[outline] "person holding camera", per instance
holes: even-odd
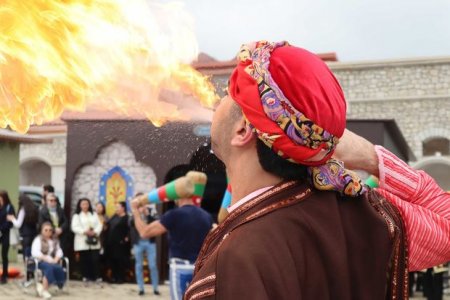
[[[75,235],[74,240],[74,251],[79,253],[83,282],[93,281],[99,284],[103,281],[99,275],[99,252],[101,247],[99,239],[102,230],[102,226],[97,216],[93,211],[91,202],[88,198],[83,198],[78,201],[75,213],[72,219],[71,228]]]

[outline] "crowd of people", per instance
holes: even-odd
[[[101,282],[98,266],[102,255],[111,269],[111,282],[122,283],[125,277],[124,270],[129,261],[131,242],[135,251],[139,293],[143,295],[142,263],[144,251],[150,261],[154,259],[153,237],[167,233],[169,242],[171,297],[175,299],[235,299],[408,299],[408,289],[408,272],[427,270],[425,278],[431,276],[431,285],[442,281],[443,267],[430,268],[447,262],[450,258],[450,194],[442,190],[427,173],[412,168],[384,147],[373,144],[346,129],[346,101],[341,87],[329,68],[320,58],[304,49],[292,46],[286,42],[275,43],[260,41],[241,46],[238,57],[238,63],[229,80],[228,95],[224,97],[216,108],[211,126],[211,144],[215,154],[225,165],[233,198],[225,205],[222,223],[211,232],[213,225],[211,216],[195,205],[191,195],[182,194],[175,183],[147,195],[139,195],[131,202],[132,222],[124,202],[116,203],[116,213],[109,219],[105,217],[104,207],[97,206],[95,212],[89,199],[81,198],[69,224],[51,190],[45,196],[45,202],[38,213],[40,236],[22,240],[26,250],[31,240],[31,255],[39,260],[44,277],[40,293],[45,298],[50,297],[47,288],[52,282],[63,288],[64,281],[58,263],[61,259],[70,228],[75,233],[74,248],[80,259],[83,281]],[[3,271],[7,270],[8,230],[16,223],[24,225],[32,215],[22,200],[17,220],[7,192],[0,191],[0,227],[2,234]],[[166,201],[170,198],[176,201],[178,208],[166,212],[159,220],[146,210],[149,201]],[[360,170],[379,178],[379,188],[370,188],[354,170]],[[439,292],[427,290],[425,296],[430,300],[442,298],[442,285]],[[154,262],[149,262],[151,273],[155,272]],[[154,293],[158,294],[158,285],[153,285]]]
[[[212,227],[213,219],[206,211],[194,205],[191,199],[180,199],[177,209],[171,210],[159,218],[155,205],[141,206],[136,214],[128,214],[126,202],[117,202],[114,215],[107,217],[104,204],[99,202],[94,206],[90,199],[86,198],[79,199],[73,215],[68,219],[51,185],[45,185],[43,192],[43,200],[40,206],[35,203],[25,194],[19,195],[19,209],[17,214],[6,191],[0,191],[0,217],[3,271],[1,279],[2,284],[7,284],[8,266],[9,234],[13,227],[19,229],[24,263],[30,258],[39,259],[38,268],[42,271],[43,279],[37,286],[37,293],[45,299],[49,299],[51,295],[48,290],[49,285],[55,284],[59,289],[63,289],[66,276],[61,262],[64,255],[72,245],[82,281],[86,284],[95,284],[102,287],[105,280],[111,283],[121,284],[130,278],[125,272],[130,269],[131,253],[135,260],[134,272],[139,295],[145,295],[144,274],[144,260],[147,259],[154,295],[160,295],[155,237],[167,232],[169,239],[169,254],[171,262],[184,263],[192,266],[196,259],[204,238]],[[184,278],[184,288],[178,283],[172,299],[181,299],[190,280]],[[142,235],[136,226],[147,224],[157,229]],[[30,285],[33,274],[32,270],[27,270],[24,285]],[[193,266],[190,271],[192,279]],[[69,241],[73,236],[73,244]]]

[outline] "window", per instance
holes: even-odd
[[[433,138],[423,142],[423,155],[426,156],[433,156],[437,153],[439,153],[444,156],[450,155],[450,140],[445,138]]]

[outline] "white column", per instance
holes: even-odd
[[[51,168],[51,183],[55,190],[56,195],[58,196],[62,205],[64,205],[64,199],[65,183],[66,169],[65,165],[52,165]]]

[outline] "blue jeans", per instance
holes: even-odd
[[[143,265],[144,257],[144,252],[146,252],[147,256],[148,265],[151,273],[151,280],[154,291],[158,291],[158,287],[159,281],[158,271],[156,263],[156,245],[147,240],[141,240],[133,246],[134,253],[135,259],[135,271],[137,283],[140,291],[144,291]]]
[[[193,278],[194,266],[190,261],[182,259],[176,258],[172,258],[169,261],[170,276],[169,274],[170,281],[170,292],[172,300],[182,300],[186,290]]]
[[[56,264],[50,264],[46,262],[39,262],[38,267],[43,273],[43,275],[47,280],[49,284],[53,284],[55,283],[59,286],[57,287],[62,287],[64,284],[66,280],[66,276],[65,272],[61,266],[62,265]]]

